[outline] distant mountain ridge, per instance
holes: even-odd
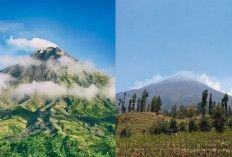
[[[149,95],[147,101],[148,105],[151,101],[153,96],[157,96],[160,95],[163,103],[162,109],[170,109],[172,105],[176,104],[179,105],[183,104],[183,105],[187,106],[191,104],[197,105],[197,103],[201,102],[202,93],[206,88],[208,91],[208,93],[212,93],[213,99],[213,101],[220,102],[221,102],[221,100],[224,95],[225,94],[212,88],[190,77],[177,76],[162,81],[154,84],[149,85],[139,89],[129,90],[130,91],[121,92],[116,94],[116,104],[118,108],[119,99],[123,99],[124,97],[124,93],[126,92],[126,103],[127,105],[133,94],[136,93],[137,97],[141,97],[142,93],[145,89],[147,90]],[[231,102],[232,101],[232,97],[230,95],[229,97],[229,102]]]

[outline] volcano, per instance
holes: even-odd
[[[80,148],[87,150],[94,146],[99,140],[106,139],[113,143],[114,139],[115,116],[114,79],[103,73],[84,64],[71,56],[66,52],[57,47],[50,47],[39,50],[25,59],[25,62],[20,62],[19,64],[10,66],[0,71],[0,75],[3,79],[2,82],[3,86],[0,86],[0,122],[1,128],[0,133],[0,137],[11,141],[20,140],[34,135],[43,134],[51,136],[55,134],[60,134],[64,136],[68,136],[80,143]]]

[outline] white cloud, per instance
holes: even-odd
[[[69,88],[68,88],[64,85],[60,85],[50,81],[40,82],[33,81],[32,83],[28,83],[20,84],[17,88],[13,90],[12,95],[13,97],[22,98],[26,95],[30,95],[29,96],[37,94],[43,96],[51,98],[55,98],[67,95],[75,96],[77,97],[89,99],[93,98],[98,92],[98,90],[96,86],[95,85],[91,85],[87,88],[84,88],[76,84]]]
[[[213,78],[208,78],[210,77],[206,74],[204,74],[200,75],[200,78],[199,78],[201,82],[209,86],[210,87],[219,91],[221,91],[221,87],[218,81],[211,79]]]
[[[5,67],[17,64],[21,64],[19,65],[26,67],[32,65],[40,65],[41,63],[40,61],[32,58],[33,57],[27,56],[14,57],[8,56],[4,56],[0,57],[0,65],[1,67]]]
[[[228,93],[228,95],[231,95],[232,97],[232,88]]]
[[[6,90],[8,86],[11,81],[16,80],[12,77],[10,76],[12,75],[6,74],[0,74],[0,94],[5,88]]]
[[[96,67],[95,66],[95,64],[93,60],[89,59],[83,62],[83,63],[88,66],[92,68]]]
[[[0,32],[4,33],[7,32],[11,31],[12,30],[17,30],[22,29],[23,25],[21,23],[17,23],[8,21],[3,21],[5,20],[1,21],[0,22]]]
[[[51,42],[44,39],[38,38],[33,38],[30,40],[29,40],[25,38],[20,38],[14,39],[12,35],[10,38],[6,40],[6,43],[11,46],[15,47],[17,49],[27,51],[34,51],[39,50],[43,48],[52,47],[59,47],[56,44]]]
[[[108,85],[102,89],[101,94],[102,94],[107,97],[110,98],[114,99],[115,97],[115,84],[116,86],[115,82],[115,78],[111,78],[109,81]]]
[[[155,74],[152,78],[147,79],[143,81],[136,81],[133,86],[128,89],[138,89],[151,84],[159,82],[169,77],[167,76],[163,76],[159,74]]]
[[[199,81],[216,90],[220,91],[224,93],[227,91],[231,96],[232,94],[232,84],[231,87],[228,87],[228,86],[229,82],[232,82],[232,77],[230,77],[222,79],[207,75],[206,73],[202,74],[199,74],[188,71],[181,71],[174,74],[164,76],[159,74],[155,74],[152,78],[147,79],[143,81],[136,81],[133,86],[132,86],[128,89],[138,89],[148,85],[162,81],[166,79],[174,77],[189,78]],[[230,90],[227,88],[230,88],[231,90],[229,93],[228,91]],[[225,86],[222,86],[223,85]]]

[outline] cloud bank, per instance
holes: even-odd
[[[11,81],[15,80],[11,75],[7,74],[0,74],[0,95],[5,88],[6,90],[8,86]]]
[[[12,95],[13,97],[22,98],[25,96],[29,96],[36,95],[44,96],[50,98],[55,98],[65,96],[67,95],[72,96],[77,96],[75,97],[90,99],[94,97],[98,92],[97,86],[91,85],[87,88],[84,88],[76,84],[69,88],[68,88],[64,85],[60,85],[50,81],[40,82],[33,81],[32,83],[28,83],[20,84],[17,88],[13,90]]]
[[[176,77],[188,78],[196,80],[201,82],[214,89],[222,92],[225,93],[227,92],[230,95],[232,95],[232,84],[231,87],[228,87],[229,82],[232,82],[232,78],[230,79],[220,79],[213,76],[210,76],[205,73],[201,74],[194,73],[189,71],[181,71],[174,74],[168,75],[155,74],[152,78],[149,78],[143,81],[136,81],[133,86],[132,86],[128,89],[138,89],[146,86],[152,84],[162,81],[169,78]],[[223,82],[226,82],[227,82],[227,90],[224,86],[222,87]],[[231,89],[228,89],[229,88]]]
[[[101,94],[104,94],[102,95],[109,97],[107,98],[115,99],[115,91],[116,93],[115,88],[115,84],[116,86],[115,82],[115,78],[111,78],[109,81],[108,85],[101,90]]]
[[[0,58],[0,65],[1,67],[5,67],[18,64],[22,66],[27,67],[33,65],[37,66],[41,64],[42,64],[42,62],[38,60],[31,58],[33,57],[27,56],[14,57],[8,56],[3,56],[1,57]]]
[[[33,38],[30,40],[29,40],[25,38],[20,38],[14,39],[12,35],[10,38],[6,40],[6,43],[10,46],[12,46],[19,50],[30,51],[34,51],[49,47],[58,47],[55,43],[48,41],[44,39],[38,38]]]

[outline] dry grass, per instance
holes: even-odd
[[[123,114],[117,115],[119,122],[116,135],[116,155],[119,157],[160,157],[191,157],[191,156],[195,157],[202,156],[207,157],[232,156],[232,130],[226,129],[224,133],[221,134],[216,132],[214,129],[209,132],[194,132],[190,133],[186,132],[180,132],[176,134],[168,135],[164,134],[156,135],[152,135],[148,134],[148,129],[158,117],[166,120],[170,120],[170,118],[164,117],[161,115],[158,116],[153,113],[144,112],[146,113],[133,113]],[[120,138],[119,133],[124,128],[131,129],[132,136],[128,138]],[[186,118],[182,120],[178,120],[178,122],[182,121],[186,121],[190,120]],[[145,128],[146,132],[142,132]],[[200,119],[197,116],[196,119]]]

